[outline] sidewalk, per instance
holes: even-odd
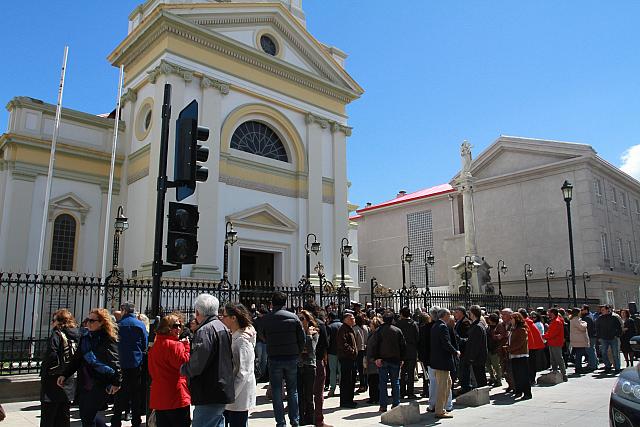
[[[552,386],[533,386],[533,399],[528,401],[515,402],[503,393],[503,387],[491,390],[491,404],[475,408],[461,408],[454,405],[454,418],[449,420],[438,420],[426,412],[426,399],[419,400],[422,417],[422,422],[410,427],[447,425],[454,426],[495,427],[497,423],[526,427],[578,425],[582,427],[601,427],[609,425],[608,418],[609,395],[617,377],[606,377],[599,375],[590,374],[582,377],[570,377],[569,382]],[[355,427],[381,426],[377,405],[366,405],[367,393],[355,396],[359,406],[355,409],[339,409],[339,396],[325,400],[325,422],[336,427],[350,426]],[[39,402],[3,403],[8,418],[2,423],[2,427],[30,427],[39,425]],[[271,403],[265,397],[266,389],[265,384],[259,384],[257,407],[251,414],[249,425],[259,427],[271,427],[275,425]],[[71,426],[80,426],[77,416],[77,408],[72,408],[73,421]],[[122,426],[130,426],[129,422]]]

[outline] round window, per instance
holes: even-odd
[[[268,35],[262,35],[260,38],[260,43],[262,50],[266,53],[270,55],[275,56],[277,55],[277,45],[273,38]]]
[[[148,98],[143,101],[136,115],[135,126],[134,128],[136,137],[140,141],[145,139],[149,133],[153,124],[153,98]]]
[[[150,128],[152,117],[152,112],[150,109],[146,114],[144,121],[144,130],[146,131]]]

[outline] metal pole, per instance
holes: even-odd
[[[549,274],[547,270],[546,275],[546,284],[547,284],[549,307],[551,306],[551,298],[550,285]]]
[[[525,263],[525,270],[524,274],[525,284],[525,298],[527,307],[526,307],[528,310],[529,306],[529,300],[528,283],[527,266]]]
[[[569,283],[569,275],[571,272],[570,270],[566,270],[565,272],[565,276],[567,289],[567,299],[569,300],[571,299]]]
[[[573,244],[572,225],[571,218],[570,199],[566,203],[567,210],[568,230],[569,238],[570,254],[571,270],[571,274],[573,294],[573,306],[576,307],[577,305],[576,290],[575,271],[574,250]]]
[[[306,248],[306,279],[307,285],[310,285],[311,281],[310,283],[310,252],[308,248]]]
[[[403,289],[406,289],[405,267],[404,256],[401,257],[402,273],[402,279]]]
[[[167,83],[164,87],[164,95],[162,109],[162,119],[160,149],[159,170],[157,181],[157,199],[155,225],[154,256],[152,268],[152,294],[151,315],[154,319],[159,315],[160,309],[160,288],[163,269],[162,253],[164,220],[165,200],[167,185],[167,178],[166,173],[167,167],[168,145],[169,129],[171,113],[171,85]]]

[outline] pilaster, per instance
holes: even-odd
[[[336,276],[340,276],[341,260],[341,255],[339,249],[343,238],[348,237],[349,233],[348,228],[348,193],[346,155],[346,138],[350,133],[350,129],[335,122],[331,124],[331,129],[333,148],[333,157],[334,173],[333,190],[334,194],[333,205],[333,227],[334,269]],[[349,274],[349,260],[345,258],[345,282],[349,285],[353,285],[353,281]],[[357,242],[350,242],[351,245],[355,246]]]
[[[305,118],[307,128],[306,143],[308,156],[308,201],[307,205],[308,223],[307,233],[315,233],[323,248],[316,259],[324,264],[327,259],[323,254],[332,252],[329,246],[333,243],[329,240],[332,236],[323,236],[323,204],[322,181],[322,133],[329,128],[329,121],[318,118],[309,112]],[[302,238],[305,244],[306,233]]]

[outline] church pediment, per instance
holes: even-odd
[[[49,219],[52,220],[56,212],[63,211],[70,211],[78,213],[81,219],[81,223],[84,224],[86,216],[90,209],[90,205],[85,202],[78,196],[74,193],[70,192],[51,200],[49,204]]]
[[[285,215],[266,202],[261,205],[238,212],[228,216],[227,220],[231,221],[236,226],[241,226],[245,227],[292,233],[297,230],[297,224],[291,220]]]

